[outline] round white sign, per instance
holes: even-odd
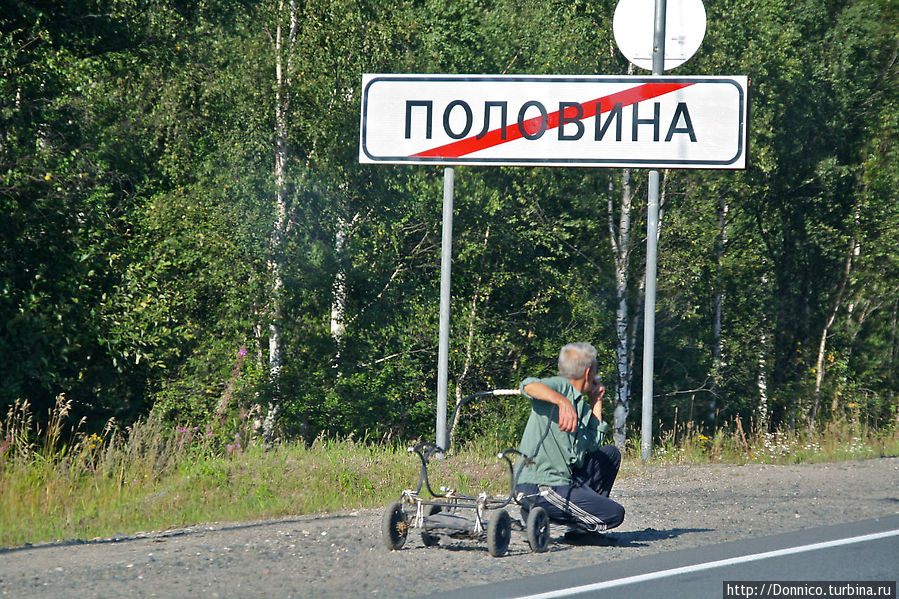
[[[614,14],[613,27],[615,39],[620,51],[632,63],[638,67],[651,71],[654,35],[655,0],[619,0]],[[670,70],[682,64],[695,54],[702,42],[706,31],[706,15],[702,0],[666,0],[666,17],[664,70]]]

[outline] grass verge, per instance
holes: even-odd
[[[310,445],[286,442],[269,449],[239,436],[222,440],[213,431],[173,426],[151,419],[121,431],[112,423],[100,434],[76,433],[66,442],[62,426],[69,408],[61,396],[45,431],[34,426],[27,404],[16,404],[0,427],[0,548],[58,540],[103,538],[214,521],[252,520],[386,505],[418,482],[419,464],[403,445],[319,438]],[[871,432],[851,423],[835,423],[818,432],[746,435],[737,421],[731,429],[720,429],[710,437],[689,427],[662,435],[650,464],[748,463],[800,463],[899,455],[899,439],[895,432]],[[509,487],[508,468],[494,456],[497,448],[484,441],[465,444],[447,460],[432,464],[428,470],[433,488],[446,485],[468,493],[506,494]],[[628,451],[624,462],[639,462],[638,452]],[[638,474],[642,468],[623,468],[622,477]]]

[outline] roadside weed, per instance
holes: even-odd
[[[213,429],[193,426],[175,426],[157,419],[141,420],[123,430],[112,420],[99,432],[85,433],[79,424],[69,429],[63,426],[69,405],[61,395],[44,431],[37,426],[26,401],[13,404],[0,428],[0,548],[58,540],[102,538],[213,521],[250,520],[383,506],[417,484],[421,462],[402,445],[388,439],[376,442],[319,437],[311,443],[283,442],[268,447],[246,432],[226,439]],[[836,422],[819,431],[746,434],[738,419],[710,434],[690,425],[659,435],[650,464],[759,463],[783,464],[857,459],[899,455],[899,438],[895,431],[872,431],[851,422]],[[483,438],[456,444],[447,459],[432,461],[428,470],[432,488],[450,487],[464,493],[503,495],[509,491],[509,471],[506,463],[496,458],[499,440]],[[640,438],[630,438],[620,477],[640,475]]]

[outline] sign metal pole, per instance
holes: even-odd
[[[644,461],[651,457],[652,444],[653,394],[655,317],[659,212],[659,170],[654,169],[649,172],[648,189],[646,275],[644,309],[644,341],[642,395],[642,431],[641,456]],[[652,64],[652,75],[662,75],[664,71],[666,0],[655,0],[654,33]]]
[[[454,169],[446,166],[444,173],[442,228],[441,263],[439,326],[438,371],[437,396],[436,442],[439,447],[447,450],[447,407],[448,385],[448,356],[449,352],[452,246],[453,199],[454,191]]]

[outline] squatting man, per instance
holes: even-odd
[[[531,401],[531,412],[523,434],[519,449],[523,454],[534,457],[521,471],[516,488],[525,518],[533,506],[543,507],[552,521],[571,524],[574,529],[591,532],[599,532],[617,527],[623,522],[625,509],[609,497],[621,463],[620,451],[614,446],[601,444],[610,427],[602,421],[601,410],[605,388],[597,379],[597,352],[591,344],[579,342],[565,345],[560,351],[558,361],[558,376],[541,379],[530,377],[521,382],[520,389]]]

